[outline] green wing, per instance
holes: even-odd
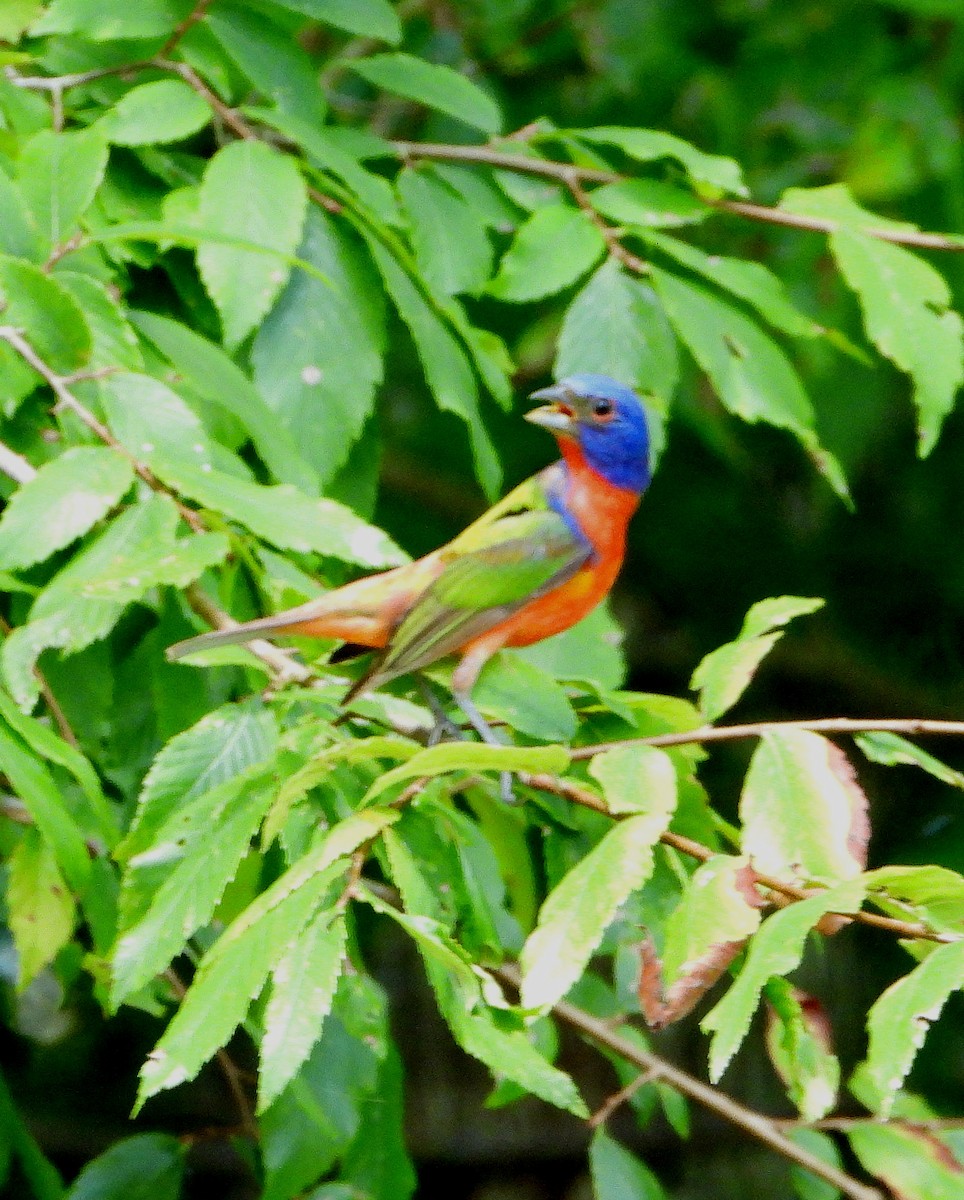
[[[557,482],[552,468],[518,487],[461,534],[446,549],[447,562],[438,578],[423,594],[395,631],[388,649],[367,683],[374,687],[390,679],[425,666],[454,651],[511,616],[525,604],[572,577],[592,556],[589,543],[575,534],[559,514],[549,507],[545,491]]]

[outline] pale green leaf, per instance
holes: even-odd
[[[743,852],[749,856],[757,870],[786,878],[794,875],[831,882],[850,878],[861,873],[865,864],[867,832],[866,798],[859,788],[847,759],[833,743],[812,731],[789,729],[768,732],[762,737],[750,763],[740,801]]]
[[[729,193],[744,196],[749,192],[743,180],[739,164],[733,159],[705,153],[686,141],[664,131],[614,126],[605,126],[575,131],[575,135],[581,140],[615,146],[637,162],[649,162],[667,158],[676,160],[696,183],[704,184],[714,193]]]
[[[757,931],[761,920],[759,908],[748,902],[744,891],[752,889],[752,885],[742,883],[740,877],[749,868],[745,860],[726,855],[715,855],[700,865],[688,882],[679,902],[670,915],[666,925],[663,955],[663,983],[667,989],[678,979],[685,978],[689,968],[727,944],[740,944]]]
[[[406,168],[399,175],[397,185],[410,226],[410,235],[420,269],[431,286],[442,294],[477,293],[489,277],[493,254],[487,235],[476,214],[463,198],[431,171]]]
[[[589,1149],[589,1163],[595,1200],[665,1200],[666,1194],[659,1181],[649,1168],[609,1135],[603,1126],[597,1128],[593,1134]]]
[[[134,312],[132,317],[135,327],[154,344],[192,388],[207,399],[223,407],[244,424],[261,458],[279,481],[292,484],[310,496],[318,490],[315,472],[309,467],[295,438],[285,426],[279,422],[258,389],[238,366],[214,343],[202,337],[186,325],[149,312]]]
[[[550,674],[513,653],[497,654],[486,664],[473,691],[473,700],[482,711],[506,722],[510,727],[527,736],[547,741],[570,741],[575,735],[578,725],[577,717],[563,689]]]
[[[70,938],[73,931],[75,911],[74,900],[61,875],[52,849],[36,828],[27,828],[9,856],[6,899],[7,923],[13,936],[18,958],[18,988],[25,988],[43,967],[49,964]]]
[[[405,561],[404,553],[380,530],[362,520],[347,507],[329,499],[313,500],[288,484],[267,487],[214,470],[207,471],[186,462],[174,462],[158,456],[152,462],[153,468],[162,479],[179,493],[246,526],[255,534],[278,547],[304,553],[315,552],[369,567],[389,567]]]
[[[87,365],[91,354],[91,336],[82,311],[72,295],[53,278],[32,264],[5,256],[0,259],[0,304],[4,305],[0,321],[13,326],[23,334],[33,350],[51,370],[65,376]],[[41,384],[41,379],[10,345],[0,342],[0,369],[4,372],[4,394],[24,396]]]
[[[652,266],[651,277],[672,324],[714,386],[726,409],[747,421],[762,421],[792,431],[838,495],[847,498],[846,484],[836,460],[818,443],[813,408],[797,373],[781,347],[746,314],[702,286]]]
[[[65,1200],[177,1200],[182,1195],[181,1187],[184,1170],[185,1147],[173,1135],[158,1133],[140,1133],[116,1142],[84,1167],[67,1193]]]
[[[960,789],[964,787],[964,773],[952,768],[904,737],[887,731],[870,731],[855,736],[855,742],[869,760],[886,765],[910,765],[918,767],[942,782]]]
[[[271,990],[264,1014],[264,1033],[261,1041],[258,1107],[262,1112],[277,1098],[302,1067],[321,1033],[322,1025],[330,1010],[345,958],[348,932],[344,916],[324,909],[314,917],[287,950],[272,971]]]
[[[605,185],[591,192],[589,197],[592,205],[600,214],[619,225],[650,227],[670,227],[693,224],[705,219],[715,210],[691,192],[658,180],[646,179],[629,179]]]
[[[346,61],[345,65],[376,87],[388,91],[450,115],[490,135],[500,131],[502,121],[498,106],[485,92],[467,78],[449,67],[433,63],[402,53],[387,53]]]
[[[597,371],[631,385],[644,394],[653,394],[664,411],[675,389],[679,372],[677,342],[661,305],[649,284],[630,277],[614,259],[607,259],[582,288],[567,310],[559,338],[554,374],[561,378],[578,371]]]
[[[868,1016],[869,1048],[861,1074],[876,1111],[886,1118],[932,1023],[937,1020],[950,994],[964,987],[964,940],[936,947],[908,974],[890,986],[873,1005]]]
[[[41,257],[38,242],[38,234],[29,214],[17,184],[4,171],[0,169],[0,252],[16,257],[31,259]],[[0,13],[0,23],[4,19]]]
[[[656,747],[636,745],[616,748],[595,756],[590,762],[589,773],[602,785],[609,811],[614,814],[633,814],[654,812],[672,814],[676,800],[676,773],[672,761],[664,751]]]
[[[80,219],[88,209],[103,178],[107,166],[108,150],[105,140],[95,131],[57,132],[42,130],[26,143],[17,161],[19,187],[28,211],[47,250],[64,242],[75,232]]]
[[[822,598],[786,595],[775,597],[770,597],[757,602],[748,610],[740,634],[740,638],[751,638],[761,636],[782,628],[798,616],[811,614],[822,608],[825,602]]]
[[[224,235],[241,237],[279,255],[292,255],[299,244],[308,202],[306,187],[294,161],[262,143],[241,140],[225,146],[209,161],[201,184],[199,217],[204,226]],[[235,247],[205,242],[197,251],[198,266],[207,289],[220,313],[227,344],[236,346],[268,312],[290,274],[290,267],[280,256],[239,250]]]
[[[195,0],[139,0],[135,5],[126,0],[53,0],[39,21],[35,22],[31,30],[32,35],[60,33],[80,33],[87,40],[101,41],[167,36],[190,12]]]
[[[885,912],[900,919],[917,919],[937,931],[960,935],[964,933],[964,876],[950,869],[936,865],[907,866],[901,865],[889,865],[866,873],[864,877],[870,899]]]
[[[488,293],[499,299],[514,302],[528,302],[558,292],[574,283],[593,267],[606,250],[606,244],[602,234],[583,212],[569,205],[557,204],[536,210],[519,228],[513,241],[501,260],[498,272],[487,288]]]
[[[534,1009],[548,1009],[567,992],[581,975],[621,904],[648,879],[653,867],[652,848],[670,820],[676,797],[675,790],[652,795],[652,808],[644,814],[630,816],[617,823],[575,868],[571,869],[542,904],[535,930],[529,936],[521,953],[523,1007]]]
[[[928,1129],[868,1122],[856,1124],[846,1132],[853,1151],[866,1171],[884,1182],[895,1196],[903,1200],[960,1200],[962,1174],[961,1165]]]
[[[398,16],[388,0],[276,0],[284,7],[293,10],[360,36],[378,39],[395,44],[401,39],[401,25]]]
[[[197,132],[210,122],[212,113],[209,105],[184,81],[174,79],[153,81],[136,86],[126,93],[92,126],[107,142],[125,146],[136,146],[168,143],[182,140]]]
[[[92,528],[128,491],[134,479],[133,469],[127,459],[112,449],[97,447],[74,447],[42,466],[33,479],[19,488],[10,499],[0,517],[0,568],[21,569],[42,561]]]
[[[203,470],[232,463],[231,457],[208,435],[200,418],[182,397],[161,381],[146,374],[119,372],[107,379],[102,386],[101,395],[105,412],[114,437],[138,460],[150,466],[156,456],[182,458]]]
[[[317,206],[311,206],[299,255],[317,266],[329,281],[325,283],[303,272],[294,273],[268,317],[259,328],[251,351],[255,383],[274,414],[275,423],[300,443],[300,451],[324,485],[331,481],[345,460],[373,410],[377,388],[382,381],[385,328],[384,296],[364,249]]]
[[[795,903],[769,917],[752,939],[745,963],[737,979],[722,999],[701,1022],[701,1029],[713,1033],[710,1055],[710,1078],[717,1082],[745,1038],[765,984],[772,976],[784,976],[796,968],[800,961],[808,933],[827,913],[852,913],[859,909],[864,893],[862,880],[851,880]]]
[[[185,587],[199,578],[204,571],[224,561],[230,550],[230,542],[226,534],[218,533],[202,533],[185,538],[162,550],[147,547],[98,575],[91,576],[81,589],[81,596],[98,599],[106,599],[125,604],[141,599],[148,591],[159,586]]]
[[[840,1077],[840,1064],[828,1043],[825,1015],[819,1007],[814,1013],[804,1002],[804,996],[782,978],[772,978],[766,986],[765,992],[769,1007],[766,1041],[770,1057],[803,1121],[815,1122],[820,1120],[837,1107]]]
[[[39,16],[43,7],[43,0],[8,0],[0,17],[0,40],[12,43],[18,42],[24,32]]]
[[[458,771],[521,771],[558,774],[565,770],[569,763],[569,752],[561,746],[523,747],[501,746],[472,742],[440,743],[421,751],[401,765],[381,775],[372,785],[365,798],[366,803],[396,784],[423,776],[433,776]]]

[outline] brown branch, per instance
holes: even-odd
[[[647,262],[627,249],[621,241],[622,232],[609,224],[593,207],[589,194],[584,189],[577,169],[573,168],[565,177],[566,185],[580,209],[600,232],[605,240],[609,253],[630,270],[637,274],[646,275],[650,273],[650,267]]]
[[[257,135],[253,128],[238,115],[236,111],[224,103],[191,66],[186,63],[167,59],[162,55],[150,61],[150,65],[179,76],[203,99],[227,127],[231,129],[240,140],[257,140]]]
[[[612,1029],[608,1023],[565,1001],[560,1001],[551,1009],[555,1016],[596,1043],[692,1100],[762,1142],[781,1155],[837,1188],[851,1200],[883,1200],[883,1194],[876,1188],[862,1183],[794,1143],[781,1129],[776,1121],[743,1105],[653,1053],[642,1049]],[[490,969],[492,973],[517,990],[522,978],[517,967],[508,964]]]
[[[626,1085],[610,1095],[589,1119],[588,1123],[591,1128],[596,1128],[604,1124],[615,1111],[623,1104],[630,1100],[635,1093],[648,1083],[656,1081],[658,1075],[650,1069],[642,1072]]]
[[[214,0],[197,0],[195,7],[176,27],[161,49],[158,56],[162,58],[167,57],[176,47],[189,30],[204,17]]]
[[[557,795],[574,803],[618,820],[625,819],[622,814],[612,814],[603,799],[592,791],[572,781],[547,774],[519,773],[520,782],[528,786]],[[904,938],[911,938],[947,943],[959,940],[955,935],[936,931],[922,923],[903,921],[865,910],[856,912],[836,914],[849,923],[854,922],[883,930]],[[793,903],[813,896],[815,891],[754,870],[754,882]],[[700,861],[706,861],[717,853],[708,846],[667,830],[660,837],[660,842]]]
[[[844,1132],[863,1126],[880,1126],[927,1130],[932,1131],[964,1129],[964,1117],[930,1118],[892,1118],[886,1121],[877,1116],[865,1116],[861,1117],[832,1117],[811,1121],[795,1118],[782,1118],[775,1121],[782,1129],[810,1129],[833,1132]]]

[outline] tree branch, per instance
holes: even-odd
[[[611,1028],[608,1023],[565,1001],[559,1001],[552,1009],[553,1014],[563,1022],[657,1080],[661,1080],[677,1091],[762,1142],[781,1155],[837,1188],[851,1200],[884,1200],[883,1194],[877,1188],[863,1184],[851,1176],[811,1154],[788,1137],[774,1120],[743,1105],[653,1053],[640,1048]],[[508,964],[490,969],[492,973],[514,988],[519,989],[521,977],[517,967]]]

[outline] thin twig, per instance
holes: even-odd
[[[159,52],[158,57],[165,58],[170,55],[189,30],[204,17],[213,0],[197,0],[195,7],[176,27]]]
[[[863,1184],[846,1173],[812,1154],[791,1140],[773,1119],[748,1108],[666,1060],[624,1038],[604,1021],[565,1001],[559,1001],[551,1010],[560,1020],[630,1063],[738,1127],[790,1160],[838,1189],[851,1200],[885,1200],[877,1188]],[[508,964],[490,969],[492,973],[517,990],[522,978],[517,967]]]
[[[199,95],[238,138],[244,140],[257,140],[257,135],[253,128],[238,115],[234,109],[224,103],[207,85],[194,69],[186,63],[168,59],[161,55],[151,61],[150,65],[179,76]]]
[[[651,1068],[642,1072],[626,1085],[608,1097],[589,1119],[588,1123],[591,1128],[596,1128],[605,1123],[613,1113],[623,1104],[630,1100],[635,1093],[648,1083],[652,1082],[658,1077]]]
[[[583,187],[577,169],[573,168],[565,177],[564,181],[574,199],[579,207],[602,234],[610,254],[634,273],[645,275],[650,273],[650,267],[647,262],[626,248],[621,240],[622,232],[612,226],[594,209],[589,195]]]
[[[0,441],[0,470],[10,478],[22,485],[31,481],[36,475],[36,470],[29,461],[4,443]]]

